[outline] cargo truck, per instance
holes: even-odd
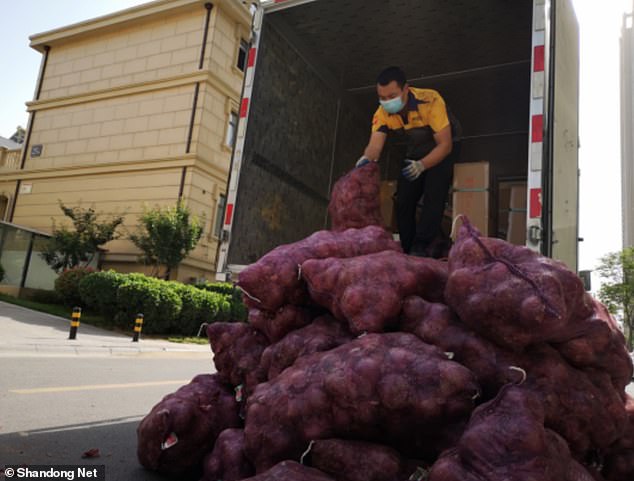
[[[386,65],[402,66],[412,86],[438,90],[463,125],[461,162],[486,161],[489,166],[489,232],[494,235],[503,222],[499,215],[503,184],[526,181],[526,229],[521,232],[528,247],[563,261],[573,270],[577,270],[578,218],[578,97],[579,43],[578,24],[570,0],[277,0],[261,3],[254,15],[252,39],[248,57],[223,221],[222,240],[217,256],[217,278],[226,279],[280,244],[297,241],[328,225],[327,208],[331,188],[336,179],[354,166],[369,138],[372,114],[378,106],[375,77]],[[382,180],[397,179],[405,147],[396,139],[388,142],[380,160]]]

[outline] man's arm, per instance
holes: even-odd
[[[386,133],[380,131],[372,132],[369,142],[364,152],[363,156],[367,158],[372,161],[378,161],[385,143],[387,137]]]
[[[452,149],[452,139],[451,126],[449,125],[434,134],[434,138],[436,145],[431,152],[421,159],[420,160],[425,168],[428,169],[437,165],[451,153]]]

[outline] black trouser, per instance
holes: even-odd
[[[396,199],[397,211],[397,222],[401,244],[405,253],[409,253],[413,250],[418,253],[424,251],[439,234],[446,201],[453,177],[453,167],[460,154],[461,142],[454,142],[451,153],[437,165],[423,172],[420,177],[413,181],[409,181],[401,174],[398,178]],[[416,226],[416,213],[417,203],[424,194],[422,210],[418,226]]]

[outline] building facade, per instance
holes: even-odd
[[[248,61],[251,19],[249,3],[236,0],[160,0],[98,18],[32,36],[30,46],[43,54],[34,101],[26,103],[31,114],[20,161],[0,166],[0,195],[9,200],[4,219],[17,225],[50,233],[54,221],[60,225],[64,220],[58,203],[93,207],[100,213],[124,215],[124,232],[131,233],[137,229],[139,216],[147,209],[159,206],[172,206],[181,201],[204,222],[204,233],[198,246],[171,276],[183,281],[213,277],[233,141],[235,135],[244,70]],[[139,253],[129,239],[122,238],[106,244],[102,267],[125,271],[145,270],[138,262]]]
[[[622,152],[621,156],[622,202],[623,247],[634,246],[634,110],[634,33],[632,13],[626,13],[623,18],[621,37],[621,144]]]

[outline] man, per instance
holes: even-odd
[[[373,117],[371,138],[363,154],[355,166],[359,167],[371,161],[378,161],[389,132],[406,137],[407,143],[406,157],[397,184],[396,202],[397,210],[397,224],[401,242],[404,252],[422,256],[433,256],[433,244],[441,234],[441,224],[445,203],[453,175],[453,165],[459,157],[461,126],[446,106],[442,97],[434,90],[409,87],[404,71],[397,67],[388,67],[377,77],[377,91],[380,104]],[[423,205],[418,229],[416,225],[416,206],[423,195]]]

